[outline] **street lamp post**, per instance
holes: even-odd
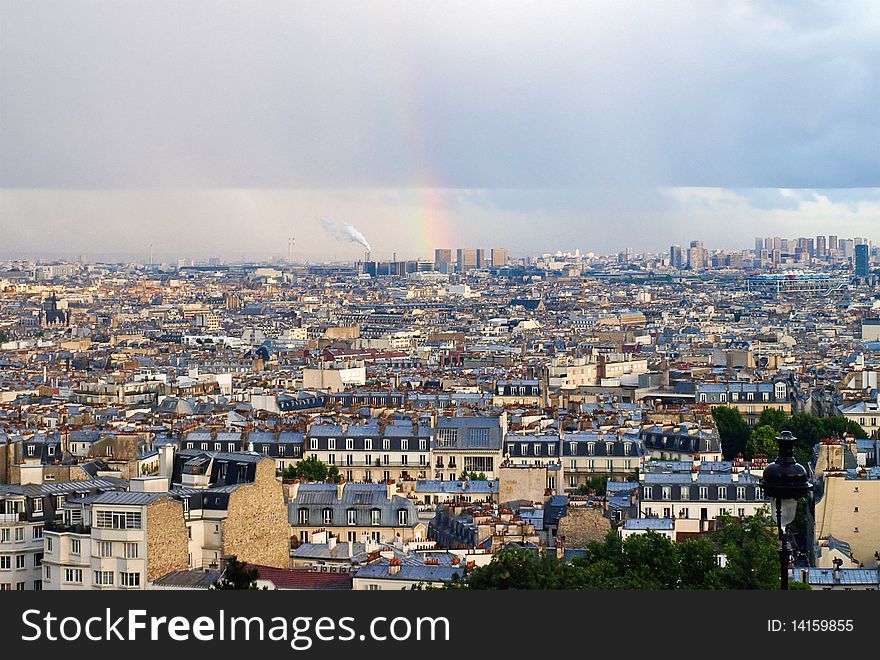
[[[763,474],[761,484],[765,494],[774,504],[780,544],[779,554],[781,575],[781,589],[788,590],[788,572],[791,555],[787,528],[795,518],[798,501],[809,495],[813,488],[806,469],[794,459],[794,450],[795,436],[789,431],[782,431],[776,439],[779,446],[779,454],[775,461],[767,466]]]

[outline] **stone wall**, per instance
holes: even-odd
[[[605,517],[602,509],[584,506],[577,507],[569,506],[567,514],[560,519],[557,535],[558,538],[564,538],[564,544],[566,548],[585,548],[588,541],[602,541],[611,528],[610,521]]]
[[[852,479],[826,474],[824,481],[824,495],[815,505],[815,531],[816,539],[832,536],[839,540],[849,543],[854,558],[870,568],[875,565],[874,553],[880,549],[880,481],[865,479]]]
[[[282,483],[276,479],[276,468],[274,458],[266,458],[257,465],[255,482],[238,488],[229,495],[228,514],[223,530],[223,556],[235,555],[241,561],[280,568],[288,568],[290,560],[290,528]]]
[[[146,525],[147,557],[147,580],[151,581],[177,570],[186,570],[188,566],[188,535],[184,518],[183,503],[165,496],[152,502],[147,506]]]
[[[520,500],[530,501],[536,503],[544,503],[547,480],[547,469],[543,466],[539,467],[531,466],[507,467],[501,466],[498,471],[499,483],[499,502],[503,504]]]

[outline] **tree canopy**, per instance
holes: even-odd
[[[660,590],[689,589],[779,589],[780,583],[775,526],[764,511],[743,520],[726,516],[718,518],[715,531],[703,537],[675,543],[667,537],[651,531],[623,539],[613,530],[601,541],[588,543],[582,555],[567,563],[553,555],[518,548],[501,551],[485,566],[469,569],[464,577],[455,579],[447,588],[492,589],[647,589]],[[723,567],[717,559],[721,554],[727,559]]]
[[[294,465],[286,467],[282,472],[282,477],[286,479],[293,479],[298,478],[313,482],[327,482],[338,483],[341,478],[338,468],[334,465],[328,466],[313,455],[300,461]]]
[[[221,590],[238,590],[257,589],[256,581],[258,577],[258,569],[254,568],[249,568],[246,563],[239,561],[234,554],[227,559],[225,569],[221,577],[214,585],[214,589]]]
[[[749,428],[738,409],[725,406],[717,406],[711,412],[716,425],[721,443],[723,457],[727,460],[732,460],[741,454],[745,454],[750,434]]]

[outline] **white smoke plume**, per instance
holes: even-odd
[[[319,218],[318,221],[324,231],[338,241],[348,241],[360,244],[368,251],[372,251],[370,244],[359,230],[349,223],[343,223],[340,227],[330,219],[324,218]]]

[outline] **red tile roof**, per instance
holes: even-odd
[[[351,574],[315,571],[307,569],[281,569],[258,565],[249,565],[259,570],[258,578],[272,583],[279,589],[302,590],[352,590],[352,578]]]

